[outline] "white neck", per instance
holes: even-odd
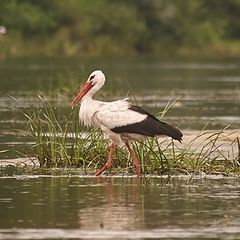
[[[98,111],[100,104],[100,102],[93,99],[92,96],[93,95],[85,95],[83,99],[82,100],[80,107],[79,116],[80,122],[82,122],[85,126],[89,127],[93,126],[97,126],[94,118],[94,114]]]

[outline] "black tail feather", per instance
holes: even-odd
[[[183,135],[182,132],[180,130],[167,123],[160,121],[159,120],[157,125],[158,125],[156,130],[155,135],[165,135],[173,138],[174,139],[179,141],[180,143],[182,140]]]
[[[116,133],[132,133],[139,134],[152,137],[160,135],[165,135],[170,137],[181,142],[182,140],[183,135],[180,130],[174,127],[167,123],[160,121],[153,116],[149,115],[148,115],[146,119],[143,121],[136,123],[123,126],[116,127],[110,130]]]

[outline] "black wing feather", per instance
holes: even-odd
[[[158,120],[154,115],[150,114],[143,109],[137,106],[131,106],[129,109],[145,115],[147,115],[146,119],[140,122],[123,126],[116,127],[110,130],[116,133],[129,133],[140,134],[146,136],[153,137],[157,135],[165,135],[170,137],[181,142],[183,134],[182,134],[180,130],[176,128],[165,122]]]

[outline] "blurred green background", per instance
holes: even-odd
[[[236,56],[240,55],[240,0],[234,0],[119,0],[0,0],[0,25],[7,29],[7,33],[0,36],[0,56],[52,55],[75,56],[124,55],[148,54],[155,55],[211,55]]]

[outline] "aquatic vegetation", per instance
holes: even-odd
[[[132,143],[135,152],[139,158],[143,174],[165,174],[169,175],[176,174],[189,174],[193,176],[196,174],[236,174],[240,173],[240,146],[237,131],[231,131],[226,128],[218,131],[211,131],[203,130],[195,134],[189,134],[185,133],[184,139],[182,144],[176,142],[168,138],[149,138],[145,141]],[[33,138],[35,143],[31,148],[29,154],[36,156],[39,162],[41,167],[81,167],[87,175],[94,172],[106,162],[107,158],[108,139],[99,129],[95,129],[88,131],[80,126],[78,119],[78,108],[67,114],[60,113],[47,101],[40,97],[43,105],[31,112],[25,110],[24,114],[28,120],[28,127],[27,131]],[[125,149],[118,149],[115,154],[112,168],[106,171],[106,174],[130,174],[134,173],[134,168],[130,159]],[[174,102],[170,102],[160,115],[163,116]]]

